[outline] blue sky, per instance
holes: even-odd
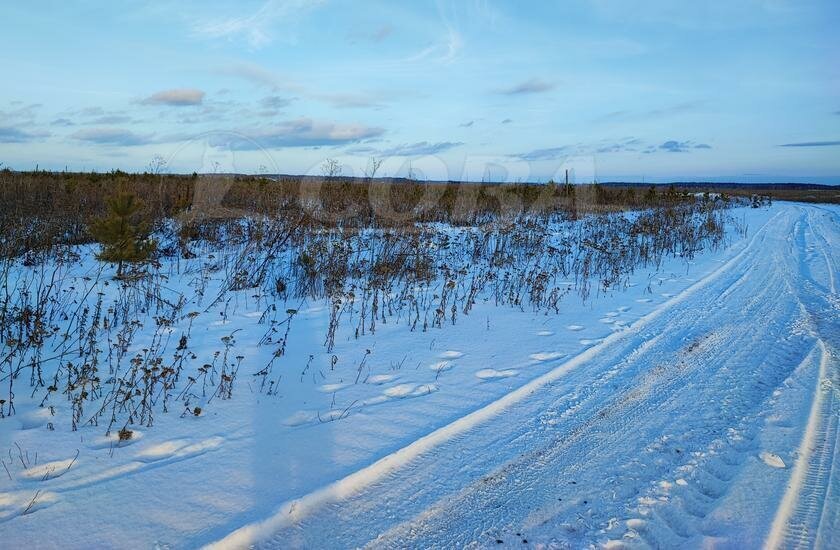
[[[172,172],[213,171],[319,173],[325,158],[339,159],[345,174],[362,175],[370,156],[384,159],[379,175],[406,175],[434,179],[543,180],[571,170],[576,180],[700,180],[840,182],[840,3],[834,1],[752,0],[695,2],[654,1],[638,3],[598,0],[529,3],[495,0],[393,2],[328,0],[50,2],[34,0],[1,5],[0,162],[15,169],[142,170],[159,154]]]

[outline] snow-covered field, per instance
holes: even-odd
[[[749,228],[746,237],[733,232],[726,248],[690,259],[668,258],[659,269],[640,269],[630,276],[627,287],[581,299],[572,292],[563,299],[559,313],[535,313],[480,302],[454,325],[422,332],[393,322],[357,339],[346,326],[337,331],[333,364],[306,359],[316,350],[322,355],[330,303],[283,304],[276,309],[299,308],[275,393],[257,392],[252,375],[272,352],[258,344],[265,334],[264,306],[246,295],[191,321],[192,347],[215,346],[227,336],[230,356],[244,357],[237,391],[230,400],[215,399],[201,415],[156,414],[152,428],[137,427],[129,441],[104,436],[105,427],[82,425],[74,432],[19,388],[17,414],[0,420],[0,546],[13,548],[258,546],[284,548],[523,546],[574,547],[840,547],[840,447],[837,442],[840,413],[840,297],[839,293],[840,207],[778,203],[769,208],[737,210]],[[77,276],[98,268],[83,256]]]

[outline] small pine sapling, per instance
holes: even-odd
[[[122,278],[124,263],[141,263],[149,261],[156,248],[156,244],[149,236],[148,225],[137,220],[142,204],[135,196],[129,193],[121,193],[108,200],[108,215],[94,222],[91,226],[91,233],[97,241],[101,244],[102,248],[97,257],[102,261],[117,263],[117,278]]]

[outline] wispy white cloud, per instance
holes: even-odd
[[[267,87],[276,90],[284,89],[284,80],[270,71],[260,66],[253,63],[243,62],[238,62],[223,66],[216,71],[221,74],[240,78],[251,82],[258,85]],[[289,82],[285,82],[285,87],[289,89]],[[298,88],[298,85],[292,85],[293,88]]]
[[[805,142],[789,143],[780,145],[780,147],[819,147],[840,146],[840,140],[834,140],[832,141],[817,141]]]
[[[71,137],[80,141],[102,145],[131,146],[145,145],[153,142],[153,134],[142,135],[122,128],[102,127],[83,130],[71,134]]]
[[[379,153],[384,157],[397,156],[403,156],[407,157],[432,155],[441,153],[450,149],[463,145],[463,142],[442,142],[432,143],[425,141],[415,143],[399,145],[395,147],[383,150]]]
[[[659,145],[658,149],[670,153],[683,153],[688,152],[693,149],[711,149],[710,145],[703,143],[696,143],[692,141],[685,141],[669,140]],[[646,152],[652,152],[649,148]]]
[[[41,138],[49,137],[50,133],[45,131],[33,130],[25,130],[20,128],[7,126],[5,127],[0,127],[0,143],[22,143],[32,141]]]
[[[437,38],[433,42],[414,54],[402,59],[399,63],[412,63],[424,61],[446,64],[452,63],[460,56],[465,44],[464,36],[453,22],[456,14],[453,5],[447,5],[439,0],[438,5],[438,13],[440,21],[440,30],[437,34]]]
[[[87,124],[98,125],[121,124],[132,122],[132,117],[125,115],[106,115],[86,122]]]
[[[64,126],[68,127],[70,126],[74,126],[75,124],[73,121],[67,118],[63,117],[61,117],[54,119],[50,124],[53,126]]]
[[[506,95],[520,95],[540,93],[551,91],[555,88],[555,84],[536,78],[532,78],[513,86],[498,90],[498,93]]]
[[[693,100],[642,111],[632,110],[620,110],[607,113],[594,119],[595,122],[634,122],[642,120],[647,121],[694,113],[705,107],[708,103],[702,100]]]
[[[247,80],[259,86],[266,87],[273,91],[291,93],[313,100],[329,104],[337,108],[374,108],[381,107],[383,102],[389,99],[393,95],[380,92],[324,92],[313,89],[287,77],[281,76],[253,63],[240,62],[225,66],[219,69],[220,73]]]
[[[292,101],[292,99],[284,97],[276,96],[269,96],[260,100],[260,105],[267,109],[281,109],[287,107]]]
[[[11,108],[7,110],[0,110],[0,120],[7,122],[13,121],[26,122],[31,122],[35,120],[37,112],[44,106],[39,103],[24,104],[22,101],[14,101],[10,103]]]
[[[206,92],[196,89],[186,88],[175,89],[160,91],[140,101],[141,104],[150,105],[187,106],[191,106],[200,105],[203,101]]]
[[[538,149],[525,153],[514,155],[513,156],[526,161],[535,161],[556,160],[567,156],[574,151],[574,146],[563,145],[565,146]]]
[[[424,48],[418,52],[402,60],[401,63],[411,63],[423,61],[429,61],[447,64],[456,60],[464,45],[464,40],[461,34],[452,27],[447,27],[443,35],[440,40]]]
[[[451,26],[447,26],[447,32],[445,44],[445,52],[441,60],[448,63],[455,60],[464,46],[464,39],[460,32]]]
[[[218,133],[212,141],[211,145],[238,150],[246,150],[271,149],[283,147],[306,147],[340,145],[348,144],[378,137],[384,133],[384,129],[357,124],[345,124],[317,121],[307,118],[300,118],[295,120],[285,121],[269,127],[245,129],[227,133]]]
[[[383,149],[374,147],[366,144],[346,148],[344,151],[349,154],[369,154],[381,157],[419,157],[438,154],[463,145],[463,142],[435,142],[421,141],[419,142],[402,144]]]
[[[663,143],[659,146],[659,149],[672,153],[676,153],[687,152],[690,148],[690,144],[687,142],[681,142],[674,140],[670,140]]]
[[[267,0],[255,12],[249,15],[220,16],[199,20],[193,26],[193,33],[198,36],[206,38],[234,40],[245,40],[250,47],[256,49],[262,48],[273,41],[276,33],[282,30],[287,31],[293,26],[289,24],[295,22],[304,14],[324,4],[326,0]],[[242,9],[240,5],[236,5],[238,9]]]
[[[649,154],[659,152],[684,153],[696,149],[713,149],[710,145],[689,140],[682,141],[674,140],[668,140],[659,145],[646,145],[642,139],[630,136],[619,139],[603,139],[593,142],[538,149],[523,153],[511,155],[516,158],[526,161],[541,161],[556,160],[578,155],[600,155],[618,153],[644,153]]]

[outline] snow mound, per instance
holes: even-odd
[[[502,370],[490,369],[482,369],[475,373],[475,376],[483,380],[489,380],[494,379],[511,377],[517,375],[518,371],[511,369]]]
[[[437,386],[433,384],[421,384],[417,385],[413,384],[401,384],[385,389],[383,394],[388,397],[396,398],[415,397],[430,394],[438,390]]]
[[[566,356],[566,354],[561,352],[541,352],[539,353],[532,354],[528,357],[535,361],[539,361],[541,362],[554,360],[559,359]]]
[[[451,369],[454,365],[449,361],[439,361],[429,365],[430,369],[437,372],[445,371]]]
[[[75,460],[72,457],[65,460],[55,461],[40,464],[29,468],[19,474],[24,478],[31,481],[44,481],[58,477],[66,473]]]
[[[759,454],[759,458],[766,464],[769,466],[782,469],[786,467],[786,465],[782,458],[776,454],[770,452],[764,451]]]
[[[387,374],[383,374],[381,375],[376,375],[370,376],[367,380],[367,382],[372,384],[379,385],[389,382],[397,378],[397,375]]]

